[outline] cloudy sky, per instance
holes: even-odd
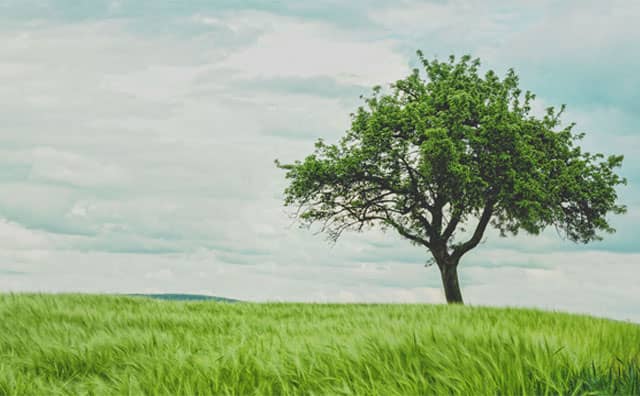
[[[178,2],[147,0],[108,1],[0,0],[0,291],[198,293],[255,301],[444,302],[437,269],[423,267],[428,253],[389,233],[371,232],[346,235],[335,245],[294,224],[282,204],[283,172],[274,167],[273,159],[289,162],[309,154],[317,137],[335,143],[349,126],[349,116],[374,84],[385,85],[405,76],[417,65],[415,51],[420,48],[428,58],[470,54],[501,75],[512,66],[521,77],[521,86],[538,94],[537,109],[567,103],[566,121],[577,121],[577,130],[586,132],[585,149],[626,156],[622,173],[630,182],[618,192],[629,213],[610,219],[619,232],[604,241],[581,246],[561,239],[553,229],[538,237],[499,238],[495,233],[465,257],[460,269],[465,300],[472,305],[518,305],[587,313],[640,322],[640,246],[637,235],[640,216],[640,56],[639,1],[597,1],[448,1],[190,1]]]

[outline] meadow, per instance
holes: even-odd
[[[115,394],[186,395],[386,395],[457,394],[543,395],[552,394],[640,394],[640,325],[578,315],[525,309],[411,304],[322,304],[191,302],[160,301],[147,298],[102,295],[0,294],[0,395],[111,395]]]

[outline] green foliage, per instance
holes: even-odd
[[[314,152],[302,161],[276,165],[286,170],[290,184],[285,191],[285,205],[296,205],[303,226],[318,222],[334,241],[346,230],[359,230],[371,226],[391,227],[414,243],[429,248],[438,262],[448,261],[456,265],[461,256],[478,244],[487,226],[492,225],[504,236],[523,230],[534,235],[551,225],[563,231],[569,240],[586,243],[601,238],[600,231],[613,232],[605,216],[610,213],[625,213],[625,207],[616,203],[616,186],[627,182],[613,171],[622,164],[623,157],[584,153],[576,143],[585,135],[573,133],[574,123],[562,128],[560,119],[564,105],[559,110],[549,107],[542,119],[530,114],[535,95],[518,87],[518,75],[511,69],[502,80],[492,71],[479,75],[480,61],[465,55],[457,61],[452,55],[448,62],[428,61],[418,51],[424,71],[416,69],[410,76],[391,85],[388,93],[377,87],[352,116],[351,128],[339,143],[330,145],[319,139]],[[455,234],[472,218],[479,219],[473,234],[467,241],[456,241]]]
[[[433,305],[365,304],[316,304],[185,302],[158,301],[145,298],[78,295],[4,295],[0,297],[0,395],[113,395],[117,394],[180,395],[228,394],[233,395],[410,395],[427,394],[502,395],[579,394],[640,394],[640,326],[584,316],[529,310]]]

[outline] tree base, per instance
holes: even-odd
[[[459,284],[456,265],[443,265],[441,268],[441,275],[446,299],[448,304],[464,304]]]

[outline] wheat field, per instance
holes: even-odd
[[[0,395],[307,395],[420,395],[424,394],[525,395],[570,394],[640,394],[640,325],[577,315],[523,309],[411,304],[325,304],[190,302],[159,301],[141,297],[67,294],[0,294]]]

